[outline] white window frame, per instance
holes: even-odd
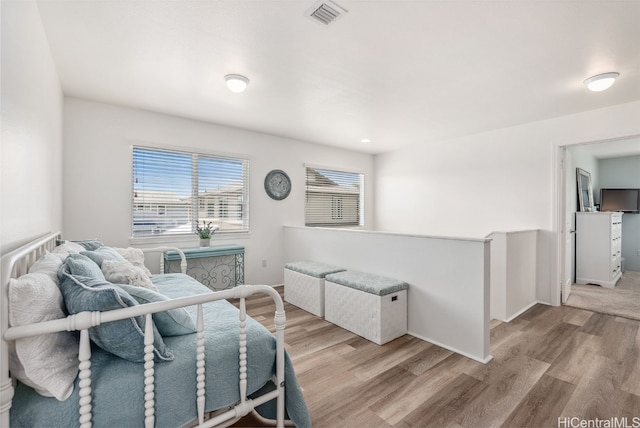
[[[131,145],[131,172],[132,176],[131,193],[132,202],[130,223],[132,240],[136,242],[151,239],[178,239],[195,236],[196,224],[202,224],[202,219],[219,227],[215,234],[249,234],[249,160],[245,158],[172,148]],[[160,170],[162,174],[148,172],[146,176],[136,166],[135,162],[144,153],[161,156],[165,154],[171,162],[171,154],[175,155],[175,163],[180,156],[184,169],[174,178],[170,175],[174,169],[171,163],[163,165],[160,159],[151,164]],[[228,197],[225,192],[232,194],[240,201],[236,205],[236,218],[210,218],[208,203],[202,197],[214,198],[219,194],[215,205],[219,206],[221,198]],[[154,226],[156,233],[152,233],[150,228],[143,230],[135,225],[159,221],[150,214],[135,212],[141,207],[153,213],[154,205],[156,210],[163,205],[168,223],[177,216],[177,226],[173,227],[161,222]],[[167,188],[162,188],[163,184],[136,184],[136,174],[140,180],[146,177],[148,183],[161,176],[168,182],[181,181],[183,184],[178,192],[171,183]],[[202,177],[201,171],[206,163],[210,164],[221,163],[224,168],[220,173]],[[229,189],[225,189],[225,185],[220,185],[213,191],[207,191],[205,196],[201,188],[206,180],[223,183],[227,180]],[[175,193],[168,202],[160,199],[155,200],[150,195],[155,191],[159,193]],[[169,207],[172,203],[175,216],[171,217]],[[238,177],[238,168],[240,168],[240,176]],[[212,171],[218,171],[212,166]]]
[[[310,227],[359,228],[364,226],[364,183],[365,177],[363,173],[342,168],[305,164],[305,226]],[[353,184],[349,184],[353,179]]]

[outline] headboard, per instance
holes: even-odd
[[[0,368],[0,427],[9,427],[9,411],[14,391],[14,386],[12,380],[9,376],[9,345],[3,338],[9,324],[8,304],[8,286],[10,278],[16,278],[28,272],[29,267],[41,256],[47,251],[52,251],[56,245],[56,241],[62,237],[60,231],[46,234],[2,256],[0,260],[0,328],[1,335]]]

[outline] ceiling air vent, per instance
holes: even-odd
[[[324,25],[328,25],[335,21],[348,11],[334,3],[329,1],[322,1],[317,3],[311,8],[307,11],[307,15],[314,20]]]

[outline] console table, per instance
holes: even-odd
[[[228,289],[244,283],[244,247],[236,245],[218,245],[208,247],[190,248],[182,249],[187,260],[187,274],[208,287],[214,291]],[[175,251],[168,251],[164,253],[164,273],[180,273],[180,255]]]

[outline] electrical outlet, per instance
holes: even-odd
[[[640,249],[638,249],[637,252],[637,256],[640,256]]]
[[[267,267],[267,261],[268,260],[264,259],[262,261],[262,267],[265,268]]]

